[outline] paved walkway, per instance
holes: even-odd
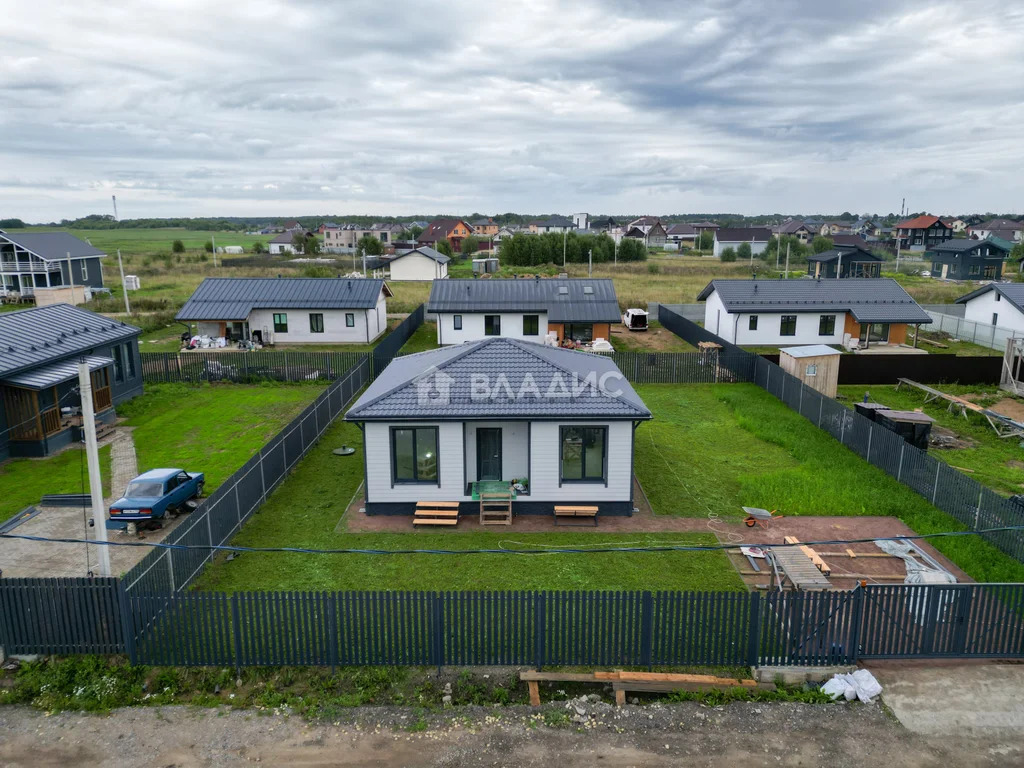
[[[117,427],[115,439],[111,442],[111,501],[121,497],[129,482],[139,474],[135,446],[133,438],[133,427]]]

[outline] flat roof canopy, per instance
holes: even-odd
[[[35,390],[42,390],[78,377],[78,360],[74,359],[51,364],[28,370],[1,380],[0,383],[13,386]],[[91,372],[113,364],[113,359],[100,356],[90,356],[83,359],[89,366]]]

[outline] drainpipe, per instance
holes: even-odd
[[[913,345],[915,349],[918,347],[918,340],[920,329],[920,323],[915,324],[915,340]]]

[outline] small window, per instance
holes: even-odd
[[[797,315],[781,315],[780,330],[780,336],[796,336],[796,329]]]
[[[434,427],[417,427],[415,428],[393,428],[391,433],[393,477],[394,483],[419,483],[438,484],[438,429]]]
[[[136,375],[136,369],[135,360],[131,344],[124,344],[124,355],[128,377],[134,379]]]
[[[995,326],[998,324],[998,313],[993,313],[992,316],[992,325]]]
[[[1001,295],[997,290],[995,293],[995,301],[998,302],[1001,300]]]
[[[322,313],[309,313],[310,333],[324,333],[324,317]]]
[[[805,375],[808,377],[813,377],[817,375],[817,371],[818,367],[817,364],[807,364],[805,371]]]
[[[275,333],[288,333],[288,322],[286,313],[273,313],[273,325]]]
[[[562,454],[561,459],[561,482],[601,482],[605,480],[606,465],[605,458],[607,439],[607,427],[561,427]]]
[[[756,331],[758,327],[758,315],[750,315],[748,323],[748,330]]]
[[[81,279],[84,281],[88,279],[88,265],[87,260],[83,259],[80,262]]]
[[[539,335],[539,315],[523,315],[523,336],[535,336]]]
[[[490,336],[497,336],[501,334],[500,323],[500,315],[485,315],[484,322],[485,320],[485,335]]]
[[[821,315],[819,322],[819,336],[830,336],[835,334],[835,327],[836,315]]]
[[[112,349],[114,364],[114,378],[116,382],[124,382],[123,350],[123,346],[119,345],[112,347]]]
[[[969,267],[969,276],[976,276],[980,274],[980,269],[978,265],[974,264]]]
[[[355,326],[355,317],[354,313],[345,313],[345,326],[351,328]]]
[[[593,295],[594,291],[592,286],[584,286],[584,287],[583,291],[585,295]]]
[[[568,295],[568,287],[564,286],[559,286],[558,291],[559,295],[566,296]]]
[[[463,320],[462,315],[458,314],[453,315],[453,330],[462,330],[463,326]]]

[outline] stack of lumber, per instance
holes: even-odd
[[[603,671],[582,673],[536,672],[531,670],[520,672],[520,679],[527,682],[532,706],[540,706],[539,682],[589,682],[611,684],[617,707],[625,704],[627,691],[639,692],[704,691],[736,688],[774,690],[774,683],[759,683],[751,679],[726,678],[709,675],[649,672]]]

